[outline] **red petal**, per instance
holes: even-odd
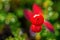
[[[43,13],[41,7],[40,8],[37,4],[33,4],[33,10],[34,14],[36,14]]]
[[[54,29],[51,23],[47,21],[45,21],[44,24],[48,30],[54,33]]]
[[[33,15],[33,17],[31,19],[31,23],[35,25],[42,25],[44,23],[44,19],[43,15],[39,14],[41,15],[37,14],[39,15],[35,14],[37,15]]]
[[[43,29],[42,28],[41,26],[31,25],[30,29],[31,31],[37,33],[35,32],[39,32]]]
[[[24,15],[26,18],[26,19],[30,21],[31,17],[33,16],[31,11],[26,9],[24,11]]]

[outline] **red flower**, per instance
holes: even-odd
[[[32,24],[30,27],[30,31],[31,30],[34,32],[40,32],[42,29],[42,24],[44,24],[45,25],[48,30],[49,28],[49,31],[54,32],[54,27],[53,29],[52,23],[51,25],[48,21],[44,21],[43,12],[41,8],[36,4],[33,4],[33,11],[31,11],[27,9],[24,10],[24,14],[26,19],[30,21]]]

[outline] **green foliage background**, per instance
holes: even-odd
[[[11,31],[15,37],[14,38],[10,37],[5,40],[27,40],[27,38],[28,38],[26,33],[23,33],[22,37],[19,33],[21,29],[22,25],[21,27],[21,21],[17,20],[19,19],[17,18],[24,19],[23,9],[24,10],[26,8],[30,9],[31,11],[33,3],[35,3],[41,7],[42,7],[43,13],[44,11],[44,16],[45,20],[49,20],[51,23],[52,24],[53,24],[55,31],[55,33],[54,34],[46,30],[44,26],[42,26],[43,28],[41,32],[40,33],[36,33],[36,37],[35,35],[36,40],[38,40],[40,38],[42,40],[60,40],[60,1],[58,0],[0,0],[0,24],[0,30],[3,30],[4,26],[1,26],[2,25],[4,25],[4,23],[7,24],[9,24],[11,29]],[[26,19],[26,23],[29,28],[30,25],[30,21],[29,23]]]

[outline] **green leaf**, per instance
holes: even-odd
[[[17,9],[16,11],[16,15],[19,17],[23,17],[23,9]]]

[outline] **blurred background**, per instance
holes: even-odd
[[[0,40],[60,40],[60,0],[0,0]],[[55,31],[55,33],[52,33],[46,30],[44,26],[42,26],[42,31],[38,33],[32,33],[30,36],[29,29],[29,28],[31,24],[28,20],[26,20],[25,16],[24,18],[23,10],[26,9],[26,8],[31,10],[32,9],[32,5],[35,3],[41,7],[44,13],[44,16],[45,20],[49,20],[54,27]],[[34,34],[35,34],[35,35],[34,36]]]

